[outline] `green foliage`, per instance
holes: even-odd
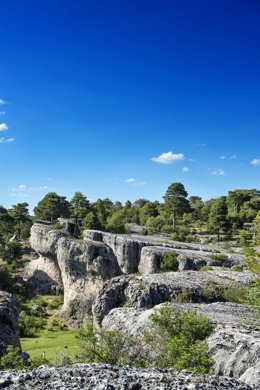
[[[209,215],[208,225],[211,232],[217,234],[218,241],[219,241],[220,235],[220,231],[223,230],[226,234],[230,227],[230,224],[227,216],[228,214],[228,210],[226,202],[226,198],[222,196],[222,197],[215,199],[211,207]]]
[[[82,344],[83,353],[78,357],[80,361],[88,363],[98,363],[115,364],[119,363],[121,364],[125,364],[129,363],[128,359],[129,339],[124,335],[117,331],[101,329],[96,329],[94,328],[92,319],[88,317],[85,321],[84,328],[79,337],[83,343]]]
[[[19,329],[19,333],[21,337],[28,337],[37,336],[39,333],[41,329],[43,329],[45,322],[43,318],[38,316],[32,315],[28,313],[25,311],[21,311],[19,318],[19,325],[18,323]]]
[[[186,198],[188,194],[184,187],[185,186],[181,183],[177,182],[178,183],[173,183],[168,187],[164,196],[165,206],[167,210],[171,213],[172,213],[173,219],[173,229],[175,229],[175,220],[177,216],[179,216],[183,215],[183,214],[191,211],[190,207],[189,202]]]
[[[222,253],[214,252],[210,254],[210,258],[213,260],[221,263],[221,262],[225,263],[224,262],[228,261],[228,256]]]
[[[49,361],[45,358],[44,357],[31,359],[32,358],[26,359],[19,348],[10,345],[10,346],[7,347],[6,355],[5,353],[0,359],[0,368],[4,370],[13,369],[17,370],[32,369],[36,368],[42,365],[48,365]]]
[[[120,210],[116,210],[112,215],[107,218],[106,229],[108,231],[114,233],[122,234],[126,233],[125,222],[125,218],[124,211]]]
[[[178,271],[179,264],[177,258],[176,253],[174,252],[164,252],[162,256],[159,267],[160,271],[166,272],[169,271]]]
[[[21,231],[23,228],[23,235],[25,235],[29,233],[29,229],[31,225],[31,219],[29,213],[29,204],[25,202],[21,203],[16,204],[18,205],[13,205],[11,209],[9,211],[10,216],[13,218],[15,230],[19,237],[21,237]],[[29,235],[26,237],[25,238],[29,238]]]
[[[57,218],[62,217],[67,218],[65,217],[70,217],[70,203],[67,201],[65,196],[60,196],[58,195],[54,192],[50,192],[42,199],[34,209],[35,218],[49,221],[53,222],[57,220]]]
[[[149,330],[137,338],[129,337],[115,330],[95,329],[92,320],[87,318],[84,329],[80,334],[82,342],[83,353],[79,357],[82,362],[94,363],[121,364],[127,364],[139,367],[152,367],[186,369],[204,373],[208,371],[211,365],[211,360],[208,355],[207,350],[207,346],[204,340],[213,330],[213,324],[209,319],[197,315],[195,311],[185,312],[174,312],[169,305],[164,305],[159,311],[151,317],[151,326]]]

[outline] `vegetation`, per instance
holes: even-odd
[[[162,258],[160,262],[160,267],[159,265],[160,271],[166,272],[164,271],[178,271],[179,264],[177,258],[176,253],[174,252],[165,252],[164,254],[163,252]]]
[[[145,332],[137,338],[128,337],[118,331],[112,330],[98,329],[94,328],[92,320],[88,318],[83,332],[81,332],[80,337],[83,342],[82,346],[83,352],[79,357],[80,361],[87,362],[118,364],[116,363],[132,365],[139,367],[155,367],[185,369],[206,373],[209,369],[211,365],[211,360],[207,352],[207,347],[204,340],[213,330],[213,324],[209,319],[197,315],[196,311],[184,312],[174,312],[169,305],[164,305],[159,311],[151,317],[151,326],[149,330]]]

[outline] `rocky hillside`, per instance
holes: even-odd
[[[63,315],[79,322],[86,314],[93,313],[96,326],[108,329],[117,329],[130,335],[138,334],[149,326],[149,318],[165,302],[169,302],[173,311],[196,309],[199,313],[210,318],[215,324],[215,330],[207,339],[209,350],[214,362],[212,371],[218,377],[208,377],[184,372],[156,370],[141,370],[119,367],[102,366],[102,372],[99,366],[77,365],[67,369],[49,368],[26,373],[7,373],[2,376],[2,385],[14,389],[22,386],[42,388],[50,381],[59,387],[66,386],[70,381],[74,388],[117,389],[227,389],[232,388],[241,389],[260,388],[260,323],[254,312],[238,302],[254,276],[245,267],[243,256],[221,250],[217,251],[207,246],[169,242],[137,235],[133,236],[119,235],[90,230],[85,231],[81,241],[71,236],[72,229],[71,222],[61,221],[63,228],[55,231],[49,223],[37,222],[32,226],[30,242],[38,257],[28,264],[25,271],[27,281],[37,292],[52,293],[64,292]],[[174,261],[174,271],[161,272],[165,255],[170,254]],[[236,378],[241,384],[235,380],[221,377],[223,375]]]
[[[48,389],[59,390],[63,389],[92,390],[186,390],[229,390],[233,389],[238,390],[253,390],[250,386],[242,383],[233,378],[197,374],[186,371],[150,369],[138,369],[127,367],[103,365],[91,365],[77,364],[77,365],[66,367],[45,367],[32,371],[22,371],[18,372],[12,371],[1,373],[0,378],[0,389],[20,390],[31,389],[39,390]]]

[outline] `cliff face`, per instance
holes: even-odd
[[[62,288],[64,292],[64,300],[63,313],[70,317],[82,318],[86,313],[90,313],[93,301],[102,287],[104,281],[113,277],[122,274],[116,258],[111,248],[103,243],[87,240],[83,241],[74,239],[71,235],[72,227],[72,223],[64,223],[64,229],[58,230],[52,230],[52,226],[47,223],[39,222],[32,225],[31,232],[30,243],[32,248],[39,254],[39,258],[31,262],[27,268],[27,274],[30,282],[40,289],[42,293],[60,291]]]
[[[5,352],[8,345],[13,345],[16,347],[20,347],[20,343],[18,331],[18,318],[20,310],[20,305],[18,300],[10,294],[6,292],[0,291],[0,356]]]

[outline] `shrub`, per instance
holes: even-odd
[[[207,373],[212,363],[207,351],[207,346],[204,340],[213,330],[213,324],[208,318],[197,315],[196,311],[182,312],[174,312],[169,305],[164,305],[158,312],[151,317],[151,322],[150,329],[137,338],[128,337],[116,330],[94,329],[92,320],[89,317],[86,321],[84,329],[79,336],[83,341],[83,354],[78,357],[80,361],[89,363],[126,364],[141,367],[152,367],[186,369],[203,373]]]
[[[212,252],[214,253],[211,253],[210,258],[215,261],[220,262],[224,262],[228,260],[228,256],[224,254],[216,252]]]
[[[177,260],[177,257],[175,252],[164,252],[162,256],[159,267],[160,271],[166,272],[167,271],[178,271],[179,264]]]
[[[41,329],[44,327],[45,323],[44,319],[40,317],[27,314],[25,311],[21,311],[19,318],[19,322],[18,327],[19,325],[19,333],[21,337],[30,337],[37,336]]]
[[[31,359],[27,354],[23,354],[20,349],[14,346],[11,345],[7,347],[6,354],[1,357],[0,360],[0,368],[4,370],[13,369],[17,370],[32,369],[36,368],[44,364],[46,365],[50,363],[49,362],[48,360],[44,358],[37,358]]]

